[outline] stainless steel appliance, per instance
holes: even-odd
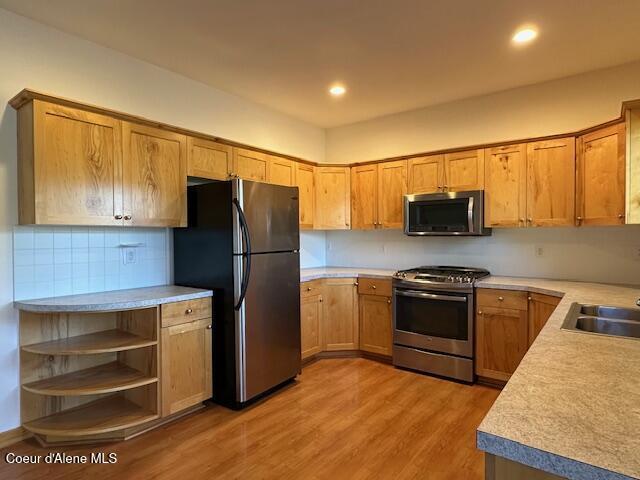
[[[294,378],[301,371],[300,325],[298,187],[287,187],[236,179],[188,187],[188,228],[174,229],[174,272],[176,284],[214,290],[213,305],[213,399],[232,408],[239,408]]]
[[[443,266],[427,266],[396,272],[393,278],[393,361],[394,365],[470,382],[474,380],[473,356],[474,350],[474,281],[490,274],[484,269]]]
[[[406,235],[415,236],[455,236],[459,235],[470,236],[491,235],[491,228],[484,228],[484,194],[483,190],[471,191],[408,195],[404,195],[404,231]]]

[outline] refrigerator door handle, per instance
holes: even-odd
[[[233,203],[237,209],[239,217],[242,234],[246,248],[246,251],[242,255],[244,263],[243,276],[241,284],[241,292],[237,303],[234,308],[235,310],[239,310],[245,298],[248,286],[251,268],[251,247],[249,230],[245,215],[237,198],[233,198]]]

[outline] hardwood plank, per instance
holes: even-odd
[[[396,369],[391,366],[358,358],[321,360],[306,366],[296,383],[255,406],[240,412],[214,406],[125,442],[101,446],[73,447],[73,455],[107,451],[118,454],[118,462],[107,467],[100,465],[12,465],[0,462],[0,478],[24,479],[45,478],[52,480],[147,478],[162,480],[190,478],[226,479],[231,478],[298,479],[375,478],[414,479],[421,478],[482,480],[484,473],[483,453],[475,448],[476,428],[499,394],[498,390],[476,385],[470,386]],[[41,454],[45,452],[31,440],[13,445],[10,451],[20,454]]]
[[[116,361],[106,364],[40,380],[23,385],[23,389],[37,394],[54,396],[77,395],[89,395],[114,392],[150,384],[158,381],[158,377],[148,376],[142,372]]]
[[[22,350],[34,353],[49,355],[70,355],[93,354],[120,351],[149,346],[158,344],[157,340],[152,340],[141,337],[122,330],[109,330],[90,334],[64,338],[57,340],[35,344],[25,345],[21,347]]]

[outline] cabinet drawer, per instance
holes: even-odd
[[[392,296],[392,287],[391,280],[384,279],[362,278],[358,278],[358,293],[362,295],[376,295],[389,297]]]
[[[161,323],[162,327],[177,325],[201,319],[212,317],[212,298],[208,297],[164,304],[161,307]]]
[[[492,307],[527,311],[527,301],[528,293],[525,291],[515,291],[496,289],[477,289],[477,306]]]
[[[311,281],[304,282],[300,284],[300,290],[301,298],[305,298],[316,295],[321,294],[321,280],[313,280]]]

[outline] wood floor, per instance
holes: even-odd
[[[209,479],[412,479],[483,479],[483,455],[475,447],[475,429],[500,392],[484,386],[468,386],[396,369],[388,365],[360,358],[322,360],[305,367],[297,383],[269,399],[245,411],[237,412],[214,406],[126,442],[90,447],[71,447],[55,449],[73,456],[98,451],[118,453],[118,463],[110,465],[9,465],[4,461],[6,452],[35,455],[49,453],[31,439],[1,450],[0,479],[175,479],[186,480]]]

